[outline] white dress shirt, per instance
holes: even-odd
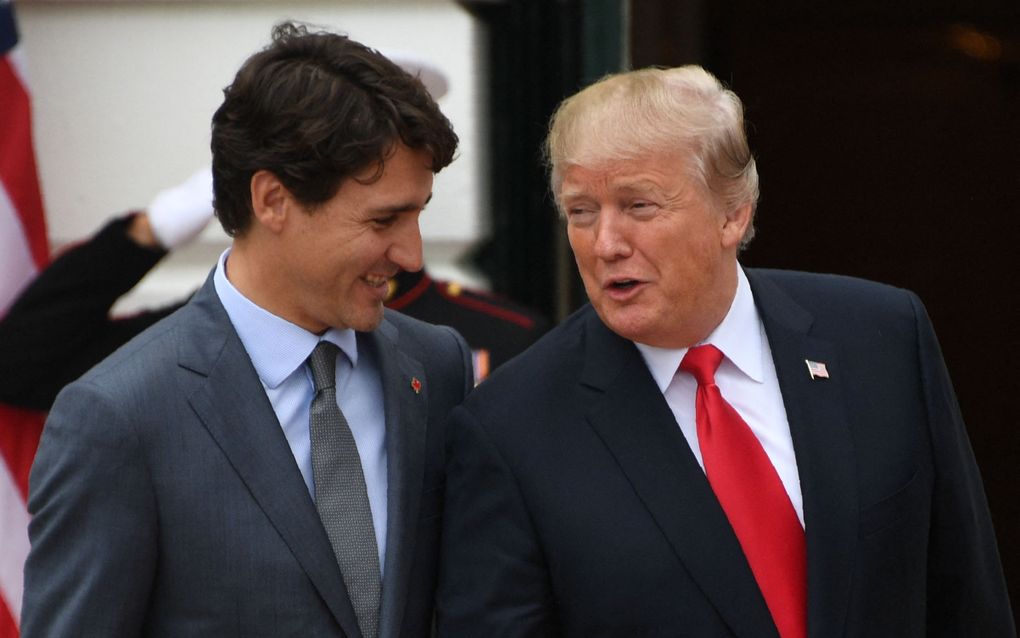
[[[787,415],[780,390],[770,347],[745,274],[738,266],[738,284],[734,299],[725,318],[707,338],[697,345],[712,344],[725,355],[714,377],[722,395],[742,417],[759,441],[776,470],[803,526],[804,522],[802,497],[796,460]],[[705,470],[696,429],[695,410],[697,383],[691,374],[678,370],[687,349],[664,349],[636,343],[654,380],[663,394],[699,464]]]
[[[320,337],[258,306],[239,292],[227,278],[229,249],[221,255],[214,276],[215,290],[252,362],[277,417],[311,497],[315,498],[311,457],[309,423],[311,401],[314,397],[314,383],[306,360],[320,340],[330,341],[339,347],[344,356],[337,356],[336,377],[337,400],[352,431],[361,461],[375,530],[381,574],[385,565],[387,517],[387,459],[385,443],[385,421],[382,382],[377,363],[369,353],[359,354],[356,335],[352,329],[330,329]]]

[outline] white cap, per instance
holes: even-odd
[[[150,224],[156,238],[163,247],[170,250],[180,247],[195,238],[202,230],[213,216],[213,196],[211,168],[207,165],[195,173],[182,183],[157,193],[147,209]]]
[[[438,101],[448,91],[448,81],[446,76],[437,65],[418,54],[410,51],[384,48],[378,48],[379,52],[409,73],[419,78],[434,99]]]

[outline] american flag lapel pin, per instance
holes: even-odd
[[[828,379],[829,375],[825,363],[805,359],[805,362],[807,366],[811,379]]]
[[[421,381],[416,377],[412,377],[410,385],[415,394],[420,394],[422,386]]]

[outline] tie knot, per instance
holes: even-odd
[[[714,375],[722,360],[723,356],[722,352],[713,345],[703,345],[689,349],[680,364],[680,368],[694,376],[699,386],[714,384]]]
[[[312,373],[313,381],[316,392],[326,388],[334,388],[336,379],[336,360],[339,349],[335,344],[327,341],[320,341],[307,360]]]

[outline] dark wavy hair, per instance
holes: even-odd
[[[231,236],[243,236],[252,223],[250,180],[255,172],[266,169],[276,175],[297,200],[311,209],[333,197],[344,180],[374,164],[378,167],[368,184],[382,176],[383,164],[398,142],[412,149],[425,151],[431,156],[431,169],[437,173],[452,161],[459,140],[449,122],[421,82],[381,54],[345,36],[323,31],[310,31],[308,26],[288,22],[274,26],[271,45],[247,59],[229,86],[224,89],[224,100],[213,116],[211,140],[215,209],[224,230]]]

